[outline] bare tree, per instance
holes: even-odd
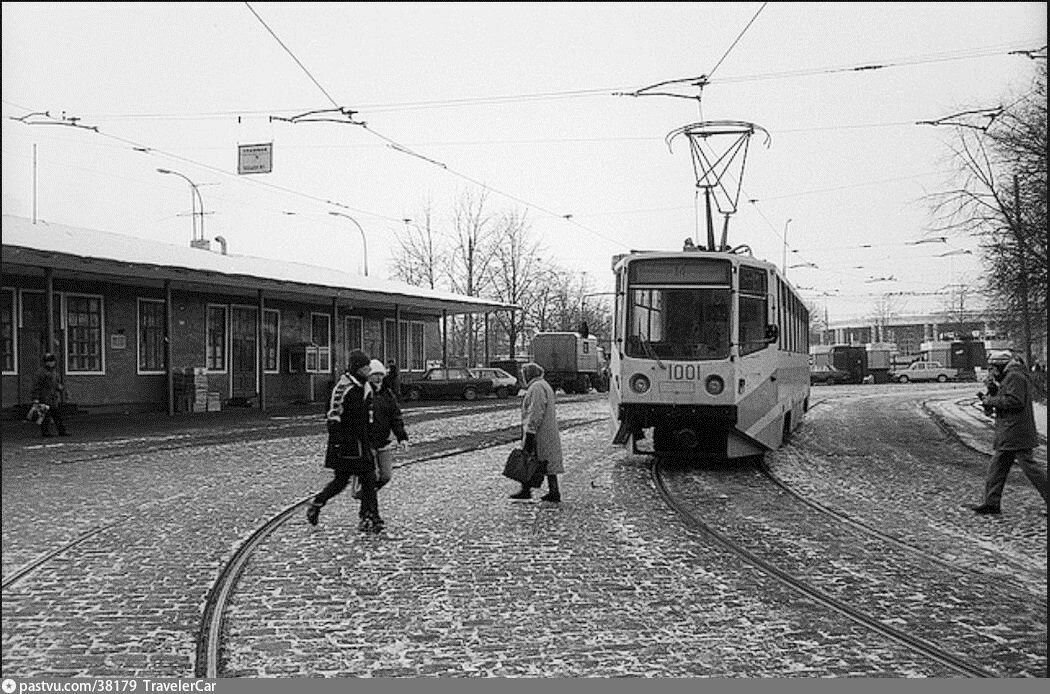
[[[483,296],[491,289],[500,239],[496,235],[496,216],[487,209],[487,194],[483,189],[480,193],[465,192],[460,194],[454,205],[452,217],[452,235],[451,262],[446,265],[448,282],[452,291],[469,296]],[[472,314],[467,314],[455,322],[454,341],[471,366],[477,362],[479,327]]]
[[[434,289],[438,287],[439,277],[439,269],[447,266],[448,251],[439,240],[433,226],[432,204],[429,199],[424,202],[421,212],[415,220],[405,220],[405,230],[396,234],[399,250],[393,257],[393,276],[411,285],[428,287]]]
[[[492,278],[493,297],[499,301],[520,306],[520,311],[497,313],[497,325],[506,333],[510,358],[514,359],[518,338],[525,328],[526,314],[534,300],[536,286],[542,273],[542,262],[539,257],[539,243],[532,239],[526,213],[512,211],[504,214],[498,223],[498,238],[503,240],[496,244],[496,264]]]
[[[871,342],[888,342],[888,326],[892,320],[902,313],[903,303],[900,296],[892,294],[884,294],[873,303],[869,318],[876,329],[876,334],[872,335]]]
[[[966,282],[951,285],[940,315],[939,324],[943,332],[952,334],[955,339],[962,340],[971,338],[973,331],[979,329],[982,322],[980,313],[969,308],[969,301],[977,291]]]
[[[980,241],[986,271],[982,288],[994,304],[1000,323],[1014,334],[1018,333],[1030,363],[1035,334],[1046,335],[1047,247],[1046,197],[1047,193],[1047,132],[1046,63],[1038,63],[1037,74],[1030,92],[1015,100],[1010,107],[979,112],[988,122],[975,124],[961,114],[937,122],[955,127],[955,139],[951,147],[952,157],[959,166],[960,186],[937,196],[934,212],[941,230],[973,236]]]

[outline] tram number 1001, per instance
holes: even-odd
[[[679,381],[692,381],[702,379],[705,374],[704,370],[699,368],[693,364],[669,364],[669,376],[670,380]]]

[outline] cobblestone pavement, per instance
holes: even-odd
[[[509,445],[401,467],[379,499],[389,530],[376,537],[356,533],[356,503],[345,494],[326,506],[316,529],[299,518],[278,529],[253,557],[237,587],[225,627],[224,675],[395,676],[947,676],[952,673],[797,597],[683,528],[673,512],[660,506],[643,459],[611,447],[606,423],[569,428],[563,435],[568,458],[561,505],[506,500],[515,485],[499,475]],[[203,601],[223,564],[245,537],[276,513],[315,492],[330,478],[319,466],[323,435],[290,428],[264,440],[239,440],[232,428],[226,439],[164,448],[132,444],[109,458],[103,444],[64,441],[57,448],[3,447],[3,576],[52,549],[95,532],[8,588],[3,593],[3,671],[6,676],[191,676]],[[1046,529],[1026,480],[1010,477],[1006,499],[1016,503],[1001,520],[977,519],[955,507],[976,492],[983,458],[949,439],[913,401],[913,414],[938,446],[958,446],[960,461],[947,471],[897,464],[914,487],[889,488],[862,437],[851,443],[813,432],[837,432],[839,407],[815,408],[794,445],[769,457],[776,472],[802,491],[948,556],[1021,575],[1045,595]],[[514,402],[507,408],[457,415],[453,404],[434,418],[408,422],[414,446],[406,461],[450,446],[466,431],[512,431],[519,421]],[[603,397],[559,399],[560,420],[579,424],[608,413]],[[830,387],[821,397],[858,397]],[[811,445],[816,463],[795,452]],[[932,491],[920,480],[933,473]],[[1024,523],[1030,511],[1042,522]]]

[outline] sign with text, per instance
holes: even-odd
[[[272,169],[272,154],[273,142],[238,146],[238,174],[270,173]]]

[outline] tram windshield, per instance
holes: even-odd
[[[717,288],[633,289],[629,291],[628,328],[625,344],[626,355],[631,357],[697,360],[712,360],[729,358],[730,350],[730,322],[732,297],[730,288]]]

